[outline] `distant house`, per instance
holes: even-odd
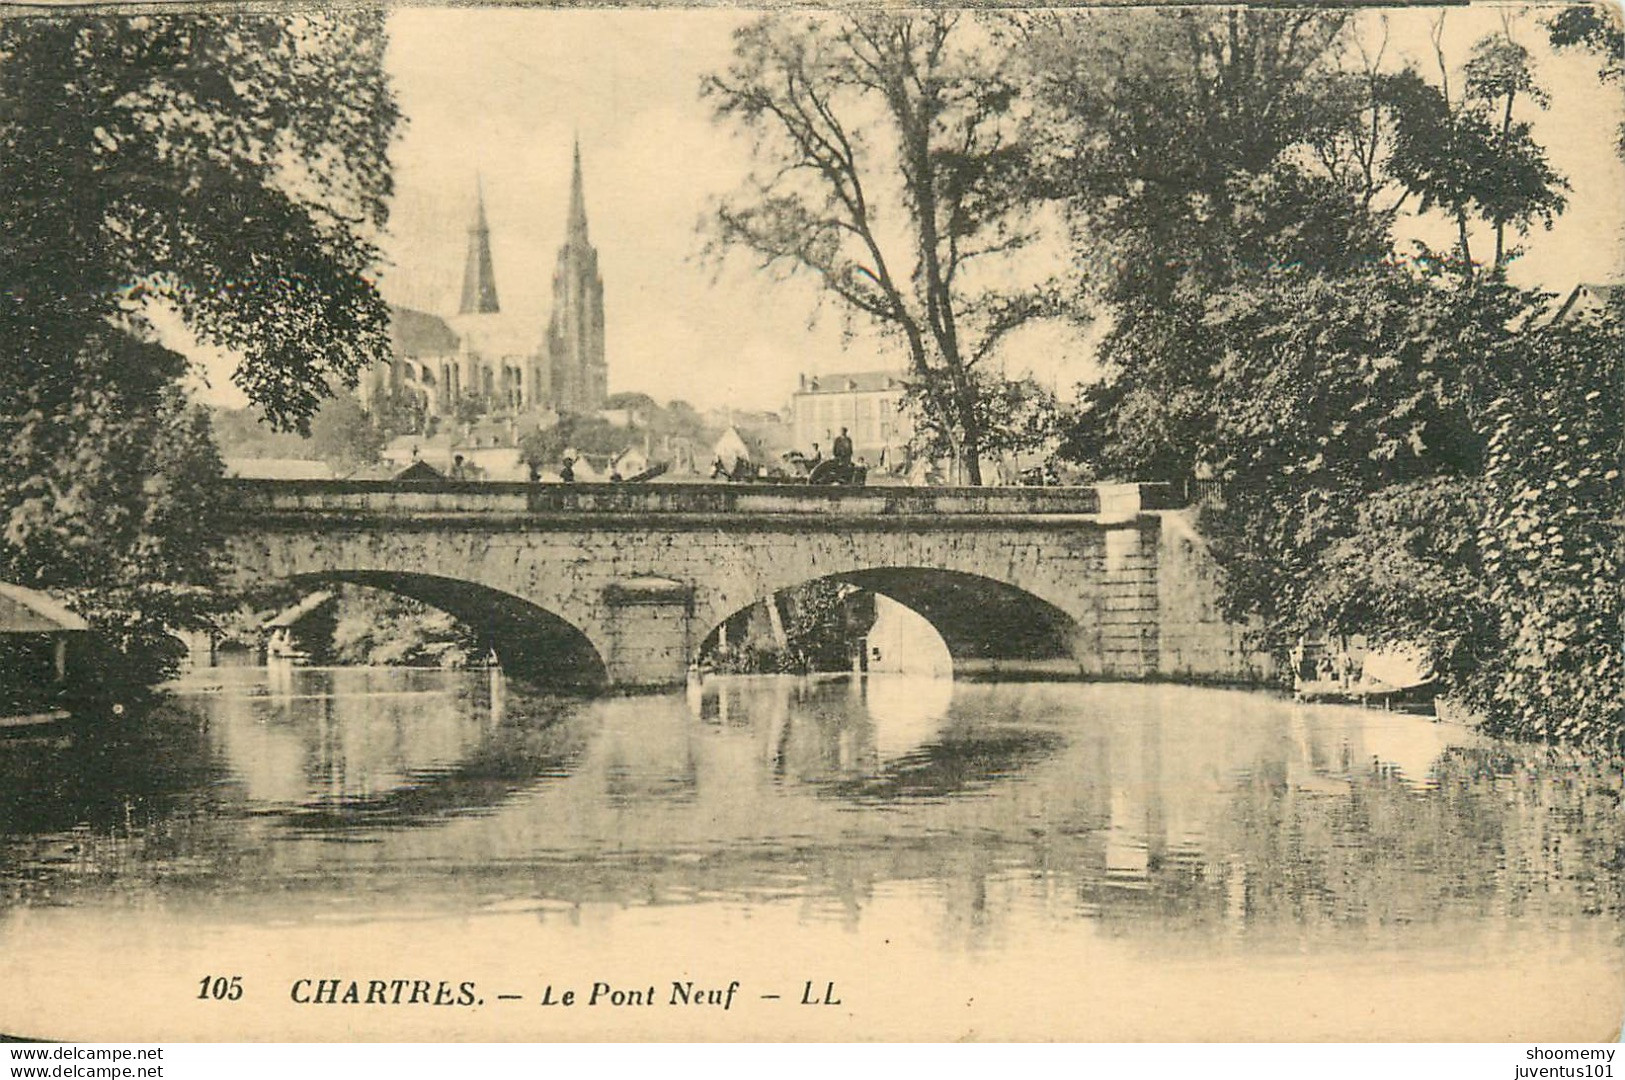
[[[401,470],[419,460],[428,462],[442,472],[449,471],[453,459],[452,436],[445,431],[432,436],[411,434],[398,436],[386,444],[381,455],[386,464]]]
[[[465,435],[453,442],[450,448],[453,463],[458,455],[464,459],[465,470],[478,479],[507,480],[525,479],[528,475],[528,468],[520,458],[519,441],[521,432],[517,419],[510,418],[486,419],[469,426]]]
[[[612,462],[610,456],[606,455],[580,453],[573,461],[572,470],[575,481],[585,483],[607,481],[610,475]]]
[[[801,376],[798,387],[791,399],[791,429],[794,448],[809,454],[816,443],[823,457],[830,457],[833,440],[845,427],[854,445],[854,455],[872,465],[897,465],[912,435],[912,424],[902,406],[908,389],[901,374],[895,372],[871,371],[867,372]]]
[[[1598,312],[1625,301],[1625,285],[1615,284],[1580,284],[1574,288],[1550,320],[1555,323],[1568,318]]]
[[[760,464],[752,457],[752,450],[736,427],[730,426],[712,447],[713,460],[721,460],[725,467],[731,468],[735,461],[741,459]]]

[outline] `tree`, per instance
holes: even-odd
[[[808,273],[853,316],[865,317],[903,342],[919,403],[949,444],[971,484],[980,483],[980,456],[986,442],[977,372],[1013,329],[1063,310],[1057,290],[1038,282],[1015,289],[980,265],[1008,259],[1033,240],[1021,178],[1027,157],[1010,118],[1017,93],[989,46],[990,22],[968,13],[938,11],[911,15],[856,13],[839,18],[768,15],[736,33],[732,65],[702,83],[716,119],[746,133],[765,172],[751,175],[742,194],[719,203],[713,220],[716,249],[740,248],[757,256],[763,269],[778,274]]]
[[[1497,285],[1462,293],[1401,263],[1375,265],[1359,275],[1290,273],[1237,287],[1220,296],[1206,326],[1221,354],[1209,434],[1198,448],[1224,483],[1223,503],[1203,511],[1203,526],[1229,573],[1226,587],[1232,614],[1261,618],[1272,647],[1282,651],[1305,630],[1360,625],[1362,633],[1376,632],[1360,602],[1389,603],[1354,590],[1329,587],[1333,563],[1347,582],[1364,574],[1353,559],[1392,560],[1396,552],[1368,547],[1338,548],[1352,537],[1396,536],[1415,518],[1462,519],[1463,505],[1449,494],[1451,484],[1470,489],[1480,469],[1484,440],[1476,422],[1498,373],[1522,359],[1507,325],[1528,311],[1520,295]],[[1371,504],[1382,492],[1407,491],[1384,510]],[[1411,508],[1429,492],[1440,499],[1431,510]],[[1417,541],[1417,555],[1449,546]]]
[[[9,300],[0,314],[0,338],[7,353],[5,401],[48,407],[62,398],[61,357],[110,321],[149,336],[148,305],[172,306],[202,341],[241,352],[234,381],[279,425],[302,425],[326,392],[327,380],[351,384],[362,368],[388,355],[388,313],[369,276],[379,258],[373,235],[384,224],[391,183],[386,151],[397,115],[382,74],[383,12],[267,16],[205,15],[7,19],[0,26],[0,256]]]
[[[131,675],[159,673],[144,662],[162,629],[194,625],[213,577],[211,509],[221,462],[207,442],[207,419],[185,405],[177,386],[188,362],[160,342],[161,311],[178,316],[197,340],[239,352],[235,381],[275,423],[302,428],[332,383],[352,383],[360,369],[388,354],[387,310],[369,277],[391,185],[386,149],[397,117],[382,71],[383,12],[351,12],[272,16],[163,15],[22,17],[0,21],[0,275],[7,301],[0,308],[0,577],[66,594],[131,664]]]
[[[1512,39],[1510,24],[1476,42],[1462,73],[1462,93],[1452,100],[1449,74],[1441,44],[1445,18],[1441,15],[1433,31],[1440,72],[1440,85],[1427,84],[1412,70],[1390,79],[1387,91],[1397,115],[1389,168],[1407,189],[1419,196],[1422,212],[1437,206],[1457,223],[1455,264],[1464,275],[1474,273],[1471,227],[1475,218],[1489,224],[1495,240],[1490,272],[1499,273],[1514,253],[1506,245],[1508,227],[1524,234],[1537,221],[1549,228],[1566,203],[1567,182],[1548,164],[1544,150],[1534,139],[1529,121],[1515,119],[1515,105],[1524,100],[1545,109],[1549,99],[1535,80],[1528,51]]]
[[[1212,469],[1223,490],[1199,521],[1223,565],[1229,614],[1256,620],[1279,655],[1306,632],[1337,632],[1424,646],[1452,688],[1485,710],[1493,731],[1618,745],[1622,728],[1618,558],[1620,418],[1617,320],[1548,322],[1545,295],[1512,288],[1503,275],[1517,237],[1563,212],[1567,183],[1551,169],[1524,113],[1545,99],[1510,23],[1479,41],[1458,73],[1445,64],[1437,23],[1438,84],[1362,50],[1354,68],[1340,13],[1236,10],[1101,14],[1107,33],[1076,36],[1072,22],[1040,20],[1029,27],[1045,107],[1034,118],[1045,141],[1044,179],[1071,200],[1080,254],[1103,266],[1095,291],[1112,325],[1103,349],[1109,377],[1086,392],[1066,450],[1126,478],[1184,479],[1197,463]],[[1440,211],[1457,227],[1455,250],[1403,258],[1394,250],[1395,213],[1409,202],[1416,212]],[[1558,18],[1552,32],[1589,42],[1586,26]],[[1474,243],[1493,238],[1487,266],[1475,265]]]
[[[87,378],[74,387],[63,410],[51,417],[31,412],[10,425],[12,439],[1,449],[0,488],[7,500],[0,528],[0,578],[63,596],[96,630],[105,652],[102,680],[109,689],[166,675],[174,658],[168,631],[205,628],[216,608],[210,589],[216,577],[221,463],[211,437],[207,412],[187,402],[175,383],[159,381],[141,394],[142,410],[130,409],[130,388],[110,388]],[[168,352],[111,331],[73,356],[65,367],[95,372],[114,362],[138,371],[164,372]]]
[[[538,469],[555,467],[559,464],[566,450],[602,456],[618,455],[632,444],[634,436],[625,429],[618,427],[599,417],[565,414],[551,427],[533,430],[521,436],[519,443],[520,460]]]
[[[1625,83],[1625,31],[1617,15],[1611,16],[1607,7],[1600,3],[1590,4],[1577,3],[1564,8],[1545,22],[1551,44],[1560,49],[1580,47],[1592,51],[1600,59],[1599,74],[1605,82],[1616,84]],[[1625,157],[1625,122],[1621,122],[1616,137],[1616,151]]]
[[[332,465],[338,473],[347,474],[378,463],[388,436],[370,413],[350,394],[341,393],[323,403],[311,422],[309,448],[314,455]]]
[[[386,439],[402,435],[422,434],[427,426],[427,406],[425,400],[406,387],[393,388],[386,386],[380,389],[372,403],[372,417]],[[467,399],[459,399],[459,406]]]
[[[975,402],[977,427],[984,434],[980,448],[984,456],[1052,451],[1058,442],[1066,411],[1053,393],[1031,378],[1015,379],[978,370],[971,375],[976,384]],[[919,415],[913,427],[912,450],[932,458],[952,454],[953,446],[950,433],[944,430],[931,414]]]
[[[1023,26],[1037,104],[1028,125],[1038,162],[1031,175],[1038,194],[1066,200],[1080,265],[1108,327],[1098,352],[1109,379],[1085,390],[1068,449],[1106,474],[1134,480],[1185,480],[1198,462],[1198,448],[1213,422],[1210,408],[1218,359],[1205,326],[1207,298],[1244,277],[1286,267],[1315,271],[1360,267],[1386,255],[1393,206],[1376,203],[1383,186],[1372,145],[1383,119],[1370,71],[1344,72],[1334,62],[1348,16],[1338,11],[1186,10],[1110,11],[1032,19]]]
[[[1364,635],[1373,645],[1397,645],[1425,651],[1446,687],[1458,694],[1469,693],[1504,646],[1497,627],[1498,617],[1484,583],[1478,536],[1485,503],[1484,485],[1473,476],[1443,475],[1387,485],[1354,497],[1340,531],[1313,555],[1302,587],[1294,634],[1312,629],[1339,636]]]
[[[1024,33],[1037,99],[1027,131],[1040,161],[1032,176],[1039,194],[1063,197],[1072,216],[1081,265],[1098,268],[1090,283],[1108,304],[1146,298],[1164,302],[1231,279],[1238,268],[1351,265],[1384,246],[1384,233],[1364,212],[1376,181],[1352,166],[1370,152],[1354,136],[1364,130],[1365,78],[1338,70],[1334,59],[1348,16],[1334,11],[1231,10],[1106,11],[1045,17],[1026,23]]]

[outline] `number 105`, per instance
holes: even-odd
[[[212,1000],[235,1001],[241,999],[244,992],[240,976],[204,976],[200,982],[198,1000]]]

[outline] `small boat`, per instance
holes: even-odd
[[[1433,715],[1437,685],[1432,681],[1407,687],[1397,687],[1380,681],[1360,679],[1347,683],[1336,680],[1316,680],[1300,681],[1295,688],[1295,697],[1307,702],[1355,704],[1416,713],[1424,715]]]
[[[1343,678],[1297,679],[1294,695],[1303,701],[1359,704],[1433,715],[1438,682],[1433,666],[1420,649],[1406,645],[1392,645],[1368,651],[1361,662],[1358,674]]]

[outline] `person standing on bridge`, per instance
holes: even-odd
[[[841,427],[839,435],[835,438],[832,449],[833,461],[845,467],[851,467],[854,450],[853,441],[849,436],[847,427]]]

